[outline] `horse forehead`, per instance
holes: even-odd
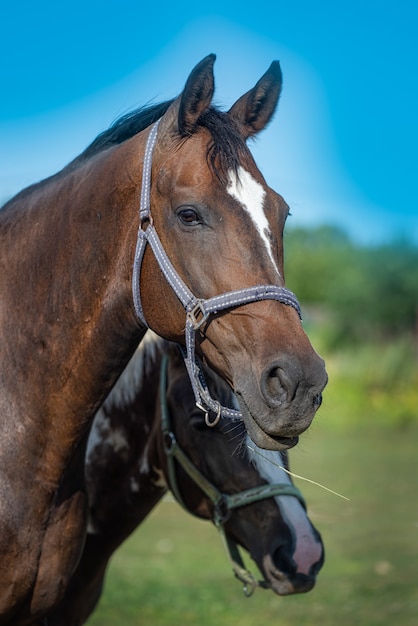
[[[265,204],[267,192],[265,187],[258,181],[253,176],[250,172],[243,167],[239,165],[238,172],[230,171],[228,177],[228,183],[226,189],[229,195],[236,200],[250,217],[274,267],[280,276],[280,272],[275,257],[272,245],[272,241],[274,240],[265,210]]]

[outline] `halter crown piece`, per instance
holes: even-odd
[[[274,285],[258,285],[243,289],[228,292],[205,299],[196,298],[178,274],[168,257],[156,232],[151,215],[150,202],[152,158],[157,136],[160,119],[152,127],[148,136],[145,150],[140,205],[140,223],[134,261],[132,282],[133,298],[136,313],[141,323],[148,327],[141,304],[140,289],[140,273],[146,245],[149,243],[162,272],[186,311],[185,337],[186,347],[183,353],[186,366],[194,393],[197,407],[206,413],[206,424],[215,425],[221,417],[238,420],[242,418],[242,413],[237,410],[221,406],[219,402],[213,399],[210,395],[198,361],[195,355],[195,333],[205,323],[209,316],[223,310],[237,307],[249,303],[269,299],[293,307],[301,319],[301,309],[296,296],[287,288]],[[214,421],[210,422],[208,417],[210,410],[216,414]]]

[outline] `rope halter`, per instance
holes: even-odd
[[[186,313],[184,358],[197,405],[206,415],[206,424],[214,426],[220,417],[236,420],[242,419],[242,412],[225,407],[211,397],[195,354],[195,334],[208,319],[212,315],[224,310],[263,300],[274,300],[294,308],[301,319],[301,309],[296,296],[287,288],[274,285],[258,285],[238,290],[226,292],[206,299],[196,298],[174,268],[163,247],[153,223],[150,204],[152,160],[160,119],[151,127],[145,149],[139,217],[140,222],[134,261],[132,283],[134,305],[137,316],[141,323],[148,327],[142,308],[140,290],[140,276],[143,259],[147,243],[152,250],[163,274],[184,308]],[[209,421],[209,414],[212,410],[217,417],[214,421]]]

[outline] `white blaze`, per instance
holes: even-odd
[[[241,166],[238,167],[238,176],[232,171],[229,172],[229,182],[227,186],[227,192],[236,200],[237,200],[250,216],[267,250],[269,256],[278,274],[280,274],[272,252],[271,242],[269,236],[270,231],[268,221],[264,212],[264,200],[266,193],[262,185],[254,179],[252,175]]]
[[[298,499],[292,496],[276,496],[275,499],[283,516],[287,522],[290,529],[292,528],[295,541],[295,547],[293,557],[297,565],[297,571],[308,574],[312,565],[319,561],[322,551],[321,545],[315,535],[306,513]],[[255,466],[261,477],[271,484],[282,483],[291,484],[289,476],[278,466],[283,464],[280,453],[259,448],[248,438],[248,452],[250,459]]]

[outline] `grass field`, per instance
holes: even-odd
[[[248,600],[242,593],[240,583],[233,577],[216,530],[210,523],[194,519],[173,502],[162,502],[142,526],[114,556],[100,605],[89,621],[89,626],[112,626],[116,623],[126,626],[189,626],[262,626],[271,623],[287,626],[379,626],[393,623],[397,626],[418,626],[418,474],[417,469],[418,425],[410,425],[401,429],[367,427],[367,414],[361,427],[357,421],[353,429],[334,426],[326,410],[324,416],[319,413],[312,427],[291,455],[292,470],[350,497],[348,502],[308,483],[296,481],[306,496],[311,517],[322,534],[326,550],[326,561],[315,588],[307,594],[281,598],[268,591],[259,589]],[[248,558],[246,563],[255,574],[256,568]]]

